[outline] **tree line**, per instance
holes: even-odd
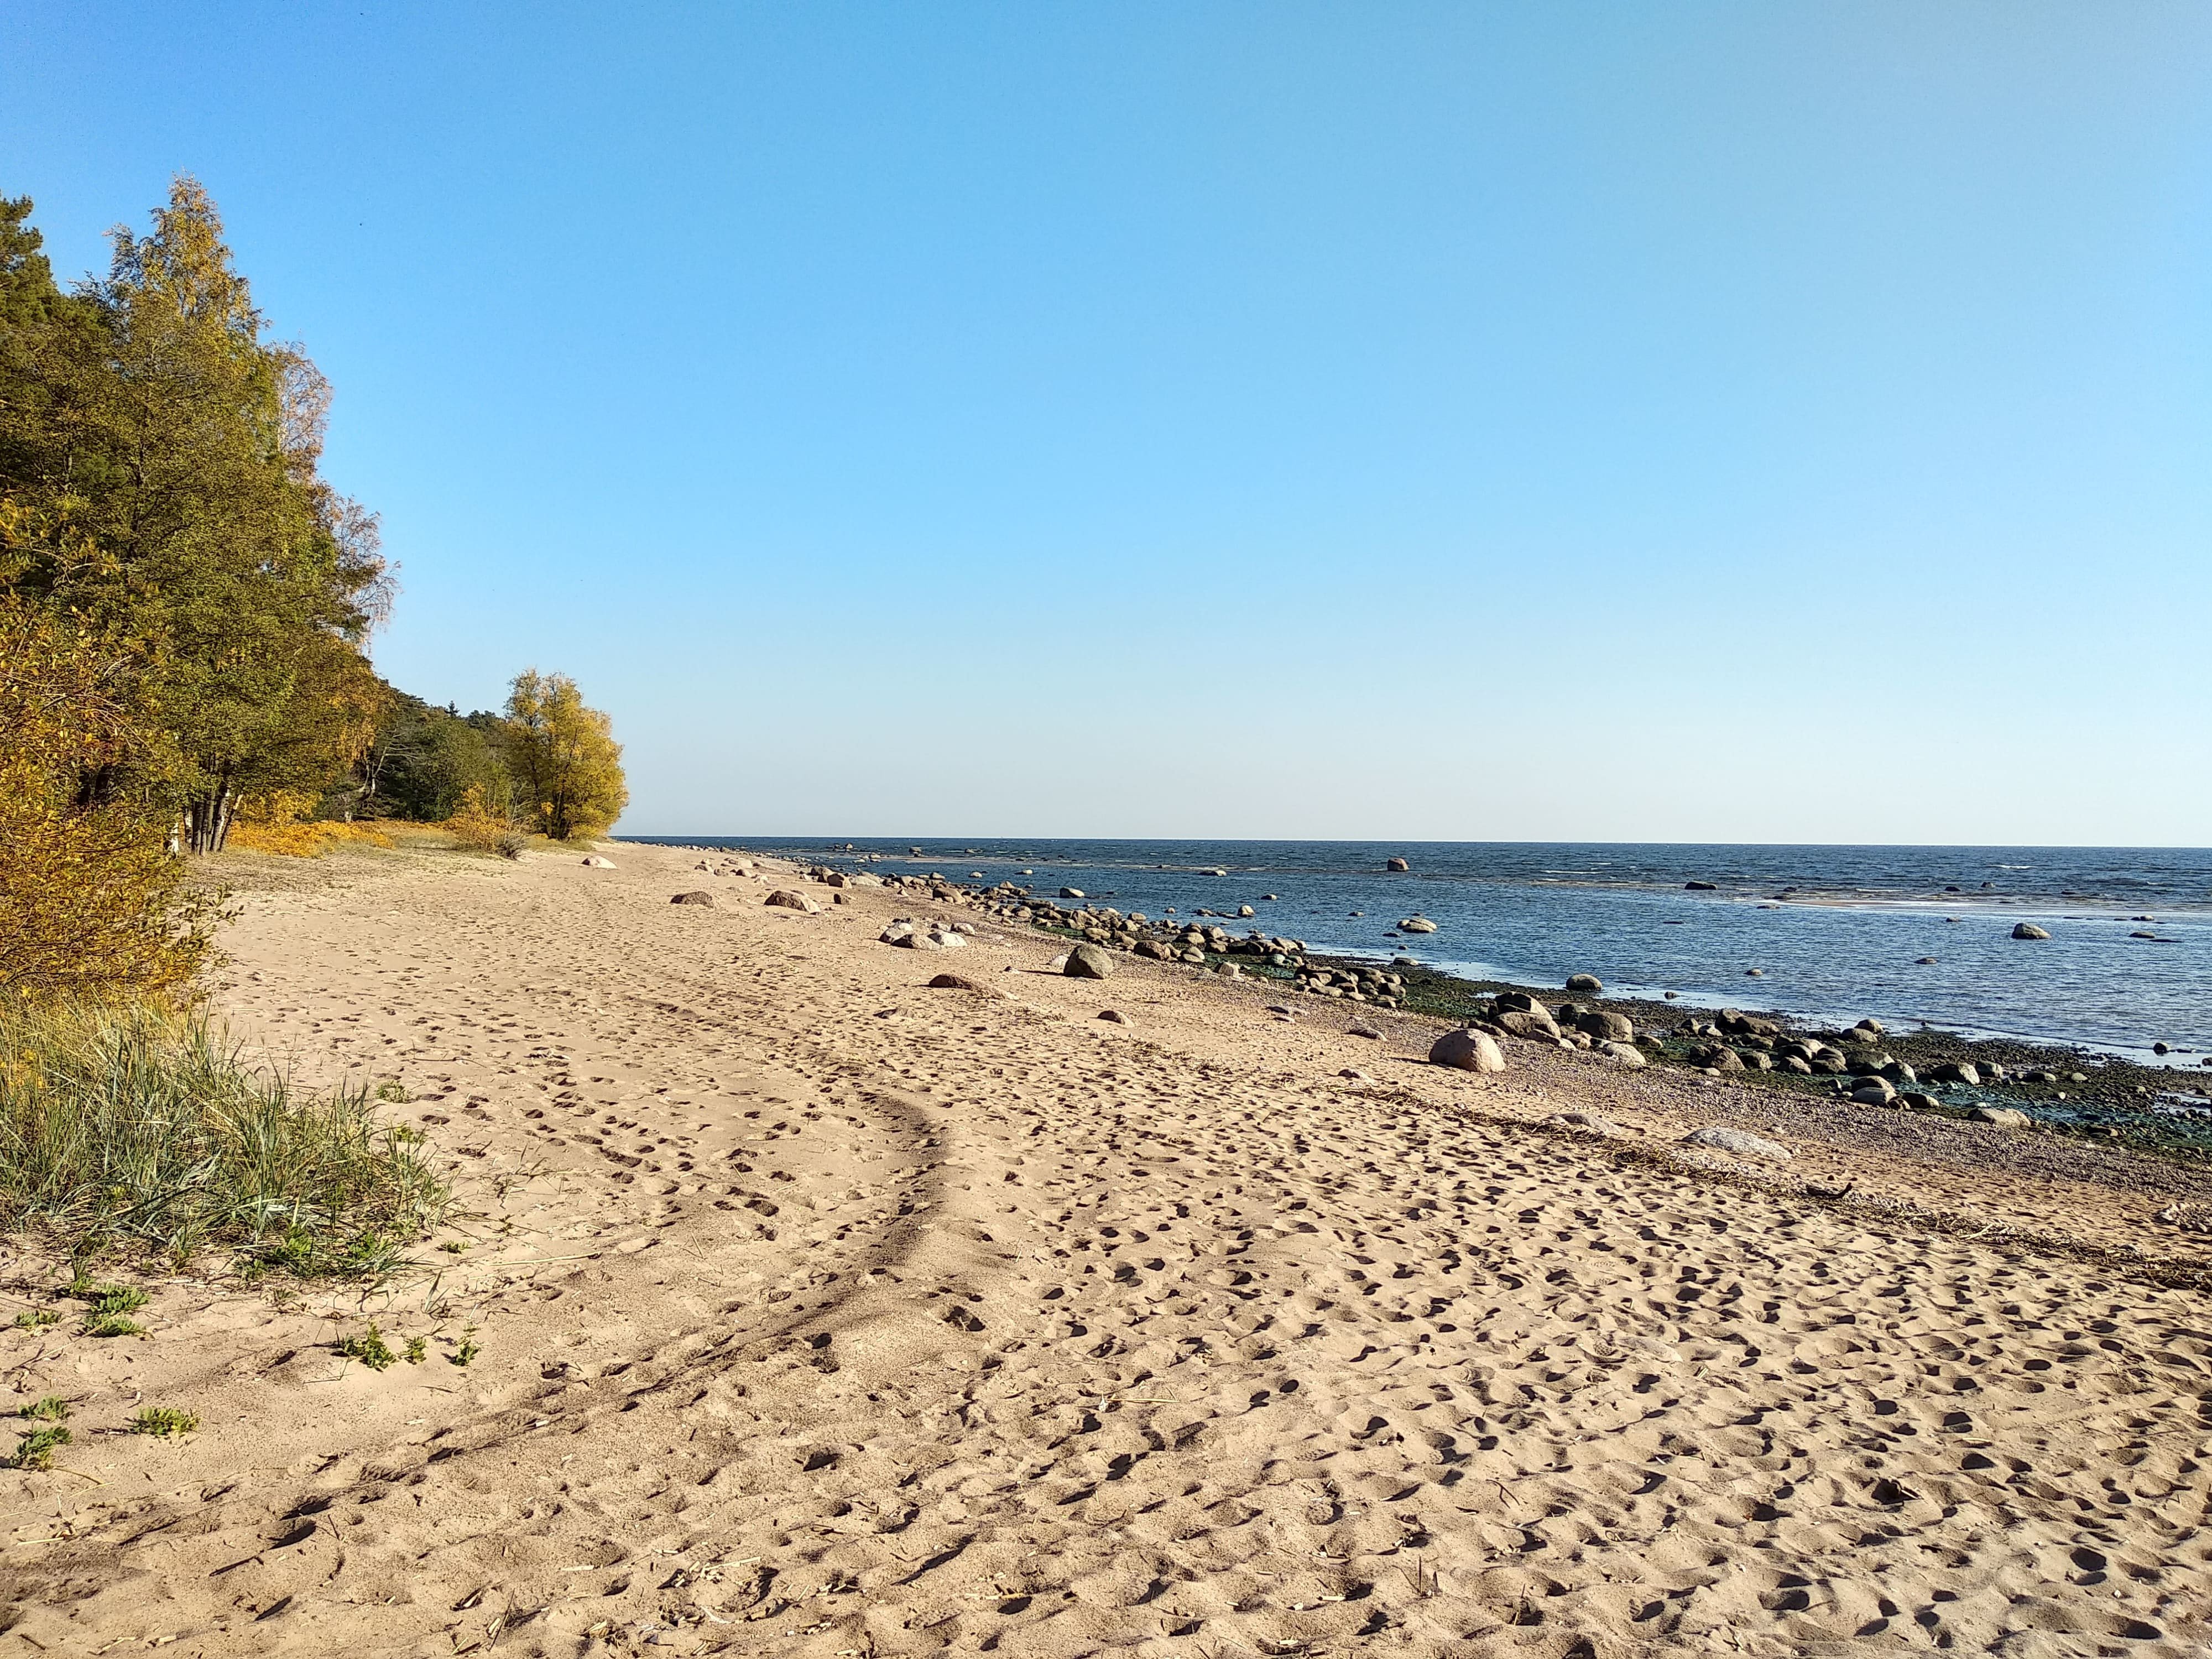
[[[0,986],[22,989],[77,980],[88,983],[179,983],[205,950],[210,916],[171,851],[218,854],[241,813],[283,809],[323,817],[498,821],[562,840],[599,833],[615,822],[627,797],[611,724],[564,675],[521,673],[501,713],[440,709],[389,685],[374,672],[367,646],[396,597],[374,514],[337,491],[319,472],[331,386],[300,345],[272,338],[204,188],[180,176],[144,234],[116,229],[106,278],[58,285],[27,198],[0,198]]]

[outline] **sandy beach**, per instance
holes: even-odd
[[[396,1083],[456,1183],[452,1221],[415,1251],[422,1268],[369,1294],[244,1286],[216,1272],[152,1281],[143,1340],[1,1329],[11,1402],[65,1395],[81,1432],[52,1474],[5,1473],[5,1654],[616,1654],[1324,1656],[1965,1653],[2189,1656],[2212,1650],[2209,1234],[2157,1219],[2212,1200],[2212,1182],[2168,1164],[2083,1149],[2038,1164],[2002,1129],[1914,1119],[1892,1134],[1743,1085],[1510,1042],[1506,1073],[1480,1077],[1423,1064],[1434,1023],[1324,1004],[1271,1013],[1278,992],[1126,957],[1103,983],[1046,972],[1062,941],[875,888],[835,896],[786,869],[706,874],[685,851],[618,845],[610,870],[542,853],[514,863],[425,852],[242,861],[222,1010],[236,1034],[310,1082]],[[1748,1127],[1788,1146],[1788,1163],[1747,1162],[1680,1144],[1708,1124]],[[922,954],[878,941],[893,916],[966,921],[965,948]],[[193,1411],[204,1426],[178,1443],[113,1431],[144,1403]],[[420,1336],[424,1358],[372,1370],[335,1350],[373,1320],[394,1350]],[[46,1294],[58,1266],[17,1254],[8,1265],[14,1304]],[[766,907],[775,888],[804,890],[817,914]],[[983,988],[926,989],[945,969]]]

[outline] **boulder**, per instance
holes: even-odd
[[[1133,1023],[1127,1015],[1117,1010],[1109,1009],[1101,1012],[1097,1017],[1100,1020],[1123,1025],[1127,1025]]]
[[[1632,1042],[1636,1035],[1632,1021],[1621,1014],[1607,1011],[1589,1010],[1580,1014],[1575,1022],[1577,1028],[1591,1036],[1619,1042]]]
[[[1904,1091],[1896,1096],[1894,1105],[1907,1110],[1925,1112],[1937,1109],[1939,1103],[1933,1097],[1921,1091]]]
[[[1686,1144],[1774,1162],[1788,1161],[1792,1155],[1787,1147],[1752,1133],[1721,1126],[1709,1126],[1692,1132],[1684,1139]]]
[[[1559,1036],[1559,1029],[1547,1012],[1517,1010],[1505,1010],[1493,1014],[1492,1022],[1514,1036],[1528,1038],[1555,1039]]]
[[[1401,920],[1397,925],[1398,930],[1402,933],[1419,934],[1432,934],[1437,931],[1437,924],[1424,916],[1416,915]]]
[[[2011,1130],[2025,1130],[2033,1127],[2033,1121],[2027,1112],[2011,1108],[1982,1106],[1975,1109],[1969,1115],[1970,1121]]]
[[[1698,1064],[1705,1067],[1727,1073],[1744,1070],[1743,1060],[1736,1050],[1725,1045],[1716,1044],[1708,1046],[1699,1051],[1697,1057]]]
[[[1486,1034],[1468,1030],[1448,1031],[1433,1044],[1427,1057],[1432,1064],[1476,1073],[1498,1073],[1506,1069],[1504,1056],[1496,1042]]]
[[[1685,883],[1685,890],[1692,891],[1718,891],[1717,884],[1698,880],[1691,880]]]
[[[1631,1042],[1616,1041],[1600,1041],[1595,1046],[1596,1052],[1622,1065],[1633,1068],[1643,1067],[1648,1064],[1645,1055]]]
[[[1063,886],[1059,891],[1058,896],[1061,898],[1072,898],[1080,900],[1086,897],[1086,894],[1081,890]]]
[[[810,914],[817,913],[818,908],[814,902],[802,895],[786,890],[779,890],[769,894],[763,902],[765,907],[791,909]]]
[[[939,989],[958,989],[996,1000],[1001,994],[996,988],[956,973],[939,973],[927,982],[927,988]]]
[[[590,855],[581,860],[583,867],[603,869],[611,869],[616,867],[611,860],[599,855]]]
[[[678,894],[672,897],[671,903],[681,905],[696,905],[712,908],[715,902],[712,894],[702,890]]]
[[[1385,868],[1387,872],[1398,873],[1410,872],[1410,866],[1407,860],[1401,857],[1392,857],[1387,860]]]
[[[1930,1068],[1929,1078],[1930,1081],[1978,1086],[1983,1082],[1978,1067],[1971,1062],[1942,1062]]]
[[[1542,1014],[1548,1019],[1550,1016],[1548,1010],[1540,999],[1526,992],[1509,991],[1498,994],[1493,1000],[1495,1008],[1499,1012],[1519,1011]]]
[[[1074,946],[1068,953],[1061,973],[1066,976],[1103,981],[1113,974],[1114,964],[1111,954],[1097,945],[1086,943]]]
[[[2051,936],[2047,931],[2033,924],[2024,921],[2017,924],[2012,931],[2011,937],[2016,940],[2048,940]]]
[[[1859,1079],[1851,1091],[1850,1097],[1856,1103],[1881,1106],[1888,1104],[1895,1097],[1895,1091],[1886,1079],[1877,1076],[1871,1076]]]
[[[1565,989],[1571,993],[1594,994],[1601,993],[1603,988],[1602,983],[1595,975],[1585,973],[1579,973],[1570,976],[1565,981]]]

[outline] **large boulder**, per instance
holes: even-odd
[[[672,899],[671,903],[680,905],[695,905],[712,908],[715,902],[712,894],[703,890],[694,890],[676,895]]]
[[[1978,1067],[1972,1062],[1952,1062],[1945,1061],[1932,1066],[1928,1073],[1929,1080],[1942,1083],[1960,1084],[1978,1087],[1983,1080]]]
[[[1058,896],[1063,898],[1072,898],[1080,900],[1086,897],[1086,894],[1081,890],[1064,886],[1060,890]]]
[[[769,894],[763,901],[764,907],[789,909],[808,914],[818,913],[818,907],[803,895],[786,890],[779,890]]]
[[[1407,860],[1402,857],[1392,857],[1386,861],[1386,872],[1395,873],[1409,872],[1410,866]]]
[[[1104,981],[1114,973],[1114,962],[1110,953],[1097,945],[1085,943],[1074,946],[1068,953],[1062,971],[1065,976]]]
[[[1597,976],[1586,973],[1578,973],[1569,976],[1565,984],[1565,989],[1571,993],[1596,994],[1603,990],[1602,983]]]
[[[1398,930],[1402,933],[1419,934],[1432,934],[1437,931],[1437,923],[1419,915],[1401,920],[1397,925]]]
[[[1634,1040],[1635,1030],[1632,1021],[1624,1015],[1607,1011],[1589,1010],[1582,1012],[1576,1021],[1577,1029],[1594,1037],[1620,1042],[1631,1042]]]
[[[1970,1121],[2011,1130],[2025,1130],[2033,1127],[2033,1120],[2024,1111],[2010,1108],[1981,1106],[1969,1114]]]
[[[1486,1034],[1468,1030],[1457,1030],[1445,1033],[1432,1045],[1428,1058],[1432,1064],[1476,1073],[1498,1073],[1506,1069],[1504,1056],[1496,1042]]]
[[[1773,1162],[1788,1161],[1792,1155],[1787,1147],[1754,1133],[1722,1126],[1710,1126],[1694,1131],[1686,1137],[1686,1144],[1741,1156],[1753,1157]]]
[[[1646,1056],[1631,1042],[1617,1041],[1600,1041],[1595,1044],[1595,1050],[1607,1058],[1631,1068],[1641,1068],[1648,1064]]]
[[[1540,1037],[1555,1039],[1559,1036],[1559,1028],[1547,1012],[1508,1009],[1495,1012],[1492,1017],[1493,1023],[1515,1036],[1525,1038]]]
[[[2012,931],[2011,937],[2016,940],[2048,940],[2051,936],[2047,931],[2033,924],[2024,921],[2017,924]]]

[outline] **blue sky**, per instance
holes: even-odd
[[[2200,5],[1885,4],[434,6],[0,5],[0,191],[31,194],[59,271],[102,265],[106,227],[143,221],[178,169],[207,182],[274,328],[304,343],[337,387],[327,471],[380,514],[404,587],[378,665],[420,696],[492,707],[522,665],[573,672],[627,743],[634,832],[2207,843],[2212,824],[2212,13]]]

